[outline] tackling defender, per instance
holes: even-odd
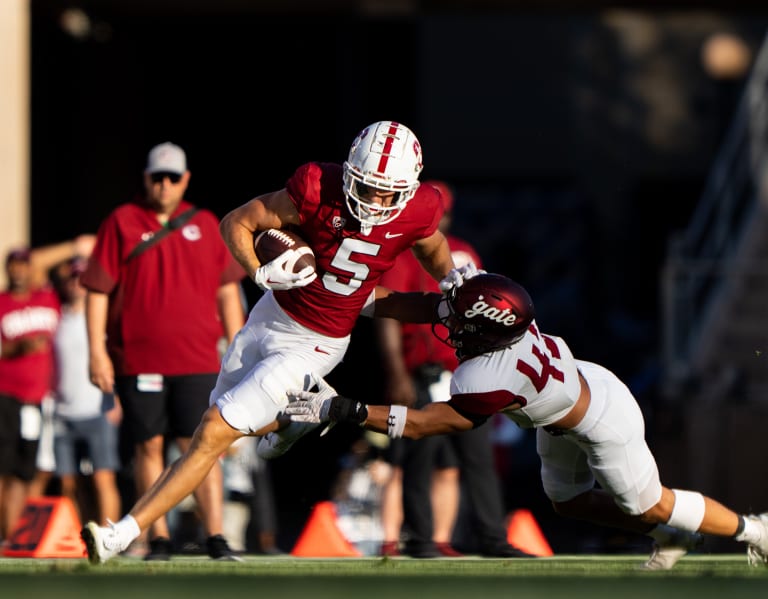
[[[340,362],[349,344],[351,331],[362,310],[373,303],[377,281],[401,252],[412,249],[424,268],[436,281],[446,276],[454,266],[446,239],[438,229],[441,214],[439,193],[430,186],[420,187],[418,178],[423,167],[421,145],[411,130],[395,121],[381,121],[364,128],[355,139],[343,167],[336,164],[311,162],[298,168],[283,189],[257,197],[229,213],[221,222],[221,232],[232,254],[265,293],[252,310],[245,326],[236,336],[223,359],[216,386],[211,394],[210,405],[195,433],[189,448],[136,503],[130,514],[108,528],[89,521],[82,532],[91,563],[101,563],[123,551],[138,534],[197,487],[219,457],[234,441],[245,435],[261,436],[256,452],[263,458],[273,458],[287,451],[295,441],[318,424],[278,422],[278,417],[288,403],[288,389],[309,388],[315,378],[326,375]],[[262,265],[254,253],[254,234],[265,229],[294,226],[313,250],[318,268],[294,273],[280,268],[286,262],[284,255]]]
[[[654,551],[643,567],[650,570],[667,570],[699,542],[702,533],[732,538],[748,544],[748,558],[751,566],[768,562],[768,514],[742,516],[698,492],[667,488],[661,484],[655,459],[645,441],[643,416],[631,392],[613,373],[599,365],[575,359],[563,338],[540,333],[534,319],[534,306],[525,289],[504,276],[488,274],[454,271],[444,287],[446,297],[434,294],[431,304],[395,293],[377,300],[374,314],[409,321],[430,322],[437,304],[438,322],[447,328],[446,342],[455,347],[460,363],[451,381],[451,399],[416,410],[400,406],[369,406],[337,395],[324,381],[319,381],[319,392],[298,391],[286,411],[295,422],[348,421],[391,436],[413,438],[470,430],[499,411],[523,427],[536,429],[543,487],[558,514],[648,535],[654,539]],[[593,488],[597,480],[603,489]]]

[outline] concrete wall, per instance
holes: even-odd
[[[3,258],[9,247],[28,243],[29,227],[29,95],[29,0],[3,0],[0,4],[0,129],[3,133],[0,137],[0,250]],[[5,284],[5,273],[3,268],[0,278],[3,288]]]

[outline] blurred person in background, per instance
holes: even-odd
[[[218,219],[211,211],[198,209],[184,199],[191,175],[183,149],[167,141],[151,148],[143,175],[145,195],[115,208],[98,229],[96,246],[80,281],[87,288],[86,315],[89,339],[89,368],[91,380],[104,393],[116,392],[123,409],[123,431],[134,448],[134,473],[137,495],[143,495],[164,471],[167,439],[175,441],[182,453],[189,447],[194,430],[207,408],[220,363],[217,345],[223,335],[229,344],[245,321],[239,284],[244,274],[242,268],[233,260],[221,238]],[[223,488],[221,468],[218,459],[194,492],[206,535],[206,550],[212,559],[225,560],[237,559],[222,534]],[[162,516],[153,522],[149,537],[148,560],[169,560],[174,549],[166,520]]]
[[[276,543],[277,523],[277,513],[270,471],[268,462],[258,457],[256,453],[257,437],[246,436],[239,439],[228,448],[222,459],[225,492],[224,519],[225,534],[234,551],[268,555],[274,555],[282,553]]]
[[[41,406],[43,399],[51,394],[54,382],[53,338],[60,320],[60,303],[55,293],[47,283],[47,270],[57,262],[75,255],[88,255],[93,245],[93,236],[83,235],[73,240],[31,250],[25,247],[13,249],[6,255],[5,266],[8,286],[6,291],[0,293],[0,538],[6,540],[13,531],[31,490],[31,484],[38,473],[37,458],[42,426]],[[50,474],[44,471],[38,479],[36,494],[41,494]]]
[[[436,436],[415,440],[405,438],[391,440],[387,457],[396,468],[384,492],[382,514],[385,539],[381,549],[382,555],[400,555],[400,511],[406,539],[401,551],[412,557],[457,557],[462,556],[451,544],[454,527],[459,510],[460,478],[469,501],[472,529],[476,533],[479,553],[489,557],[521,557],[527,555],[507,542],[502,494],[495,468],[490,424],[461,434]],[[421,408],[430,403],[450,400],[450,375],[458,364],[454,351],[434,337],[430,325],[402,324],[394,319],[380,318],[373,321],[383,361],[385,386],[384,399],[387,404]],[[381,284],[391,289],[405,292],[438,291],[438,284],[422,272],[411,252],[399,255],[394,267],[382,276]],[[426,181],[441,194],[443,214],[438,227],[446,236],[456,267],[462,267],[470,263],[481,269],[480,257],[470,243],[449,234],[454,204],[454,192],[446,182]]]
[[[339,471],[332,487],[331,498],[335,505],[336,523],[344,538],[354,545],[363,556],[371,556],[379,554],[384,537],[383,522],[381,510],[384,489],[392,477],[393,467],[381,456],[387,445],[387,436],[367,431],[352,443],[348,452],[341,456]]]
[[[85,494],[78,487],[81,459],[87,459],[92,469],[92,479],[97,518],[104,524],[109,520],[116,521],[120,516],[120,497],[116,481],[116,472],[119,466],[117,437],[122,411],[113,393],[105,393],[91,383],[88,373],[88,343],[85,316],[85,303],[86,291],[79,282],[79,277],[85,269],[87,260],[84,256],[57,264],[52,270],[50,278],[61,302],[62,310],[60,323],[54,338],[54,352],[57,369],[57,382],[55,392],[54,439],[55,471],[60,480],[62,494],[70,499],[82,517],[89,514],[83,503]]]

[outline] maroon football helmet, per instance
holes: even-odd
[[[462,286],[451,289],[441,302],[438,312],[438,319],[433,328],[434,334],[442,341],[455,348],[458,357],[462,359],[509,347],[520,339],[534,319],[535,314],[533,302],[525,289],[507,277],[496,274],[480,274],[466,281]],[[447,337],[441,336],[436,329],[436,324],[443,324],[448,330]]]

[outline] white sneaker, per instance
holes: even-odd
[[[750,543],[747,549],[748,562],[750,566],[756,567],[768,565],[768,513],[764,513],[756,516],[751,515],[746,518],[760,525],[762,532],[760,541],[754,544]]]
[[[108,527],[102,527],[90,520],[81,531],[81,537],[85,544],[89,561],[94,565],[103,563],[122,552],[125,548],[115,531],[114,524],[110,523]]]
[[[287,452],[298,439],[318,427],[319,423],[290,422],[288,426],[279,431],[269,433],[259,439],[256,450],[257,455],[263,459],[272,459],[280,456]]]
[[[675,530],[667,540],[654,542],[651,555],[647,561],[643,564],[642,569],[647,570],[670,570],[681,558],[701,544],[703,537],[701,534],[679,530]]]

